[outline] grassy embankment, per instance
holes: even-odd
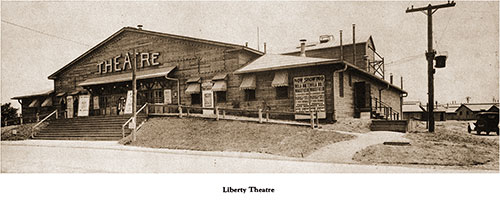
[[[137,132],[137,140],[129,145],[158,148],[179,149],[206,151],[227,151],[267,153],[277,155],[295,157],[304,157],[316,150],[326,145],[337,142],[353,139],[356,136],[341,134],[329,131],[324,131],[314,130],[308,127],[301,127],[288,125],[270,124],[261,124],[249,122],[229,121],[218,121],[194,118],[152,118]],[[130,138],[125,138],[122,143]]]
[[[32,127],[37,123],[30,123],[26,124],[18,125],[14,125],[3,127],[1,127],[1,139],[2,141],[11,140],[23,140],[28,139],[31,135],[32,131]],[[47,122],[44,122],[36,128],[35,132],[40,130],[42,128],[47,125]],[[14,136],[13,131],[14,130],[18,131],[17,132]]]
[[[419,123],[417,131],[406,134],[405,137],[411,140],[411,146],[401,146],[377,145],[371,146],[359,152],[354,156],[354,160],[364,163],[403,164],[429,165],[444,166],[456,166],[468,168],[472,167],[484,169],[499,169],[499,140],[497,135],[477,135],[467,133],[467,122],[459,121],[448,121],[444,122],[436,122],[436,133],[428,133],[425,129],[425,123]]]

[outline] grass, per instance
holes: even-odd
[[[447,121],[445,122],[437,122],[435,133],[429,133],[425,131],[425,126],[419,124],[418,131],[406,134],[405,137],[411,140],[411,146],[400,146],[378,145],[371,146],[357,153],[353,159],[364,163],[405,164],[430,165],[447,166],[472,167],[486,169],[499,169],[499,143],[498,136],[494,135],[486,136],[480,136],[467,133],[467,127],[466,122],[460,121]]]
[[[2,141],[13,140],[25,140],[30,138],[31,134],[31,131],[32,127],[37,123],[30,123],[26,124],[18,125],[14,125],[3,127],[1,129],[1,139]],[[36,128],[35,132],[40,130],[42,128],[47,125],[47,122],[44,122]],[[17,130],[17,134],[13,135],[13,130]]]
[[[181,149],[205,151],[227,151],[267,153],[277,155],[295,157],[304,157],[316,150],[326,145],[337,142],[353,139],[354,136],[336,133],[329,131],[320,131],[311,129],[307,127],[273,124],[261,124],[248,122],[230,121],[218,121],[195,118],[151,118],[138,132],[136,141],[129,145],[158,148]]]

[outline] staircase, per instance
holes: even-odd
[[[96,116],[59,119],[50,121],[48,125],[41,130],[38,134],[34,136],[34,139],[47,140],[120,140],[122,137],[122,126],[132,115],[118,115],[116,116]],[[144,114],[138,114],[137,117],[138,125],[148,117]],[[132,131],[125,126],[125,134],[127,135]]]
[[[387,104],[379,100],[375,97],[372,97],[372,105],[374,104],[371,109],[371,118],[373,119],[377,119],[396,120],[400,120],[403,116],[397,111]]]

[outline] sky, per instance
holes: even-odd
[[[263,50],[263,42],[267,42],[267,51],[272,53],[287,47],[299,45],[299,40],[304,38],[310,41],[318,41],[319,35],[330,34],[339,40],[339,30],[343,30],[343,36],[352,35],[352,24],[356,24],[356,35],[373,37],[377,52],[384,57],[386,64],[386,75],[393,74],[395,84],[400,85],[400,77],[404,77],[404,88],[409,94],[404,100],[417,100],[427,103],[427,63],[425,57],[427,46],[427,16],[420,12],[405,13],[406,7],[421,7],[430,4],[441,4],[447,1],[428,2],[408,1],[382,2],[174,2],[1,2],[1,103],[11,102],[14,106],[19,107],[12,97],[53,89],[53,81],[47,77],[123,27],[129,26],[144,25],[143,29],[244,45],[247,41],[250,47],[256,48],[259,41]],[[433,15],[433,23],[434,49],[439,53],[448,53],[447,68],[435,70],[435,100],[440,103],[465,102],[467,96],[471,97],[471,102],[492,102],[493,98],[499,99],[499,60],[498,56],[499,44],[499,2],[457,2],[455,7],[440,9]],[[257,40],[257,27],[259,28],[259,40]]]

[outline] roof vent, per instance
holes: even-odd
[[[142,31],[143,25],[139,25],[141,24],[137,25],[137,27],[140,31],[141,29]]]
[[[333,40],[333,35],[321,35],[319,38],[320,43],[326,43]]]
[[[301,47],[300,55],[301,57],[305,57],[306,56],[305,51],[305,49],[306,39],[301,39],[300,42],[300,46],[301,44],[300,49]]]

